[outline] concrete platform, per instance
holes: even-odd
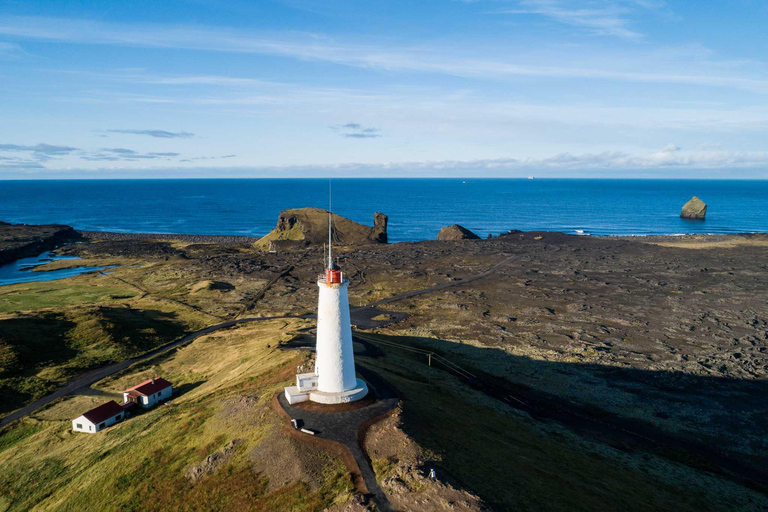
[[[338,404],[351,402],[359,400],[365,397],[368,393],[368,388],[366,383],[362,380],[358,378],[356,380],[356,387],[347,391],[336,393],[330,393],[318,391],[316,390],[309,393],[309,400],[313,402],[325,404]]]
[[[300,391],[297,386],[291,386],[285,388],[285,397],[288,403],[292,405],[306,401],[309,399],[308,393]]]

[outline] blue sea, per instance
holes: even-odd
[[[361,223],[372,224],[374,210],[388,214],[390,220],[389,233],[392,242],[434,239],[442,226],[459,223],[483,237],[512,229],[560,231],[572,234],[597,235],[629,235],[768,232],[768,181],[527,179],[333,179],[333,211]],[[90,180],[0,181],[0,220],[17,223],[63,223],[82,230],[133,232],[262,236],[275,226],[280,210],[308,206],[328,208],[329,179],[207,179],[203,180]],[[701,222],[679,219],[680,208],[695,194],[708,204],[707,220]]]

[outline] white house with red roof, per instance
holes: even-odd
[[[161,401],[170,398],[173,392],[172,384],[166,380],[161,378],[154,378],[143,382],[133,387],[126,389],[123,393],[124,403],[135,403],[144,408],[149,408]]]
[[[96,433],[124,419],[125,417],[125,408],[114,401],[110,401],[100,406],[95,408],[72,420],[72,426],[74,432]]]

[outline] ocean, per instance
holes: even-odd
[[[389,235],[392,242],[434,239],[442,226],[458,223],[484,237],[513,229],[555,231],[588,235],[718,234],[768,231],[768,181],[665,180],[489,179],[333,179],[333,211],[358,222],[372,224],[375,210],[389,215]],[[262,236],[274,227],[281,209],[310,206],[328,208],[329,179],[206,179],[202,180],[88,180],[0,181],[0,220],[16,223],[62,223],[78,229],[129,232]],[[688,221],[679,218],[680,208],[695,194],[709,205],[706,221]]]

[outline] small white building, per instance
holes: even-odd
[[[318,382],[318,376],[313,373],[301,373],[296,375],[296,386],[285,387],[285,395],[288,402],[291,405],[309,400],[309,394],[313,391],[317,390]]]
[[[124,391],[123,395],[125,403],[133,402],[144,408],[150,408],[159,402],[167,399],[171,397],[173,392],[172,384],[166,380],[161,378],[153,378],[139,384]]]
[[[74,432],[96,433],[124,419],[125,417],[125,409],[114,401],[110,401],[100,406],[95,408],[72,420],[72,427]]]

